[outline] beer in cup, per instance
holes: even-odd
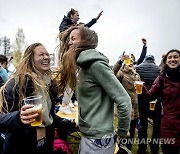
[[[144,82],[142,81],[135,81],[136,87],[136,94],[142,94],[142,90]]]
[[[149,109],[152,111],[154,111],[157,100],[157,99],[154,101],[149,102]]]
[[[126,65],[130,65],[131,61],[131,58],[129,56],[124,59],[126,60],[124,60]]]
[[[30,124],[32,125],[30,126],[36,127],[34,126],[38,126],[42,124],[42,96],[40,95],[36,95],[34,96],[26,97],[22,100],[24,100],[24,104],[31,104],[35,106],[32,108],[36,108],[38,111],[38,117],[36,117],[34,122]]]

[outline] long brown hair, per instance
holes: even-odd
[[[63,94],[65,90],[66,86],[69,86],[73,91],[76,85],[76,75],[78,67],[76,64],[76,62],[77,58],[82,51],[90,49],[94,49],[97,47],[98,43],[98,38],[97,33],[92,30],[89,29],[89,28],[82,26],[75,26],[71,27],[64,32],[61,40],[60,49],[60,70],[57,78],[58,78],[57,88],[58,92],[58,93]],[[76,29],[79,29],[80,32],[81,42],[74,45],[73,45],[70,49],[68,44],[69,42],[69,37],[71,32]]]
[[[25,92],[27,80],[27,75],[32,80],[34,91],[35,93],[38,89],[38,87],[45,88],[46,88],[46,84],[45,83],[42,79],[42,75],[43,75],[36,67],[34,61],[34,49],[39,46],[44,46],[40,43],[34,43],[27,47],[21,60],[21,61],[17,67],[15,72],[11,75],[11,78],[7,81],[5,85],[1,87],[0,92],[0,112],[2,111],[2,107],[4,107],[3,109],[7,111],[7,112],[11,110],[12,109],[8,109],[7,103],[3,96],[6,85],[9,81],[10,80],[13,78],[15,79],[15,83],[14,88],[17,86],[18,86],[19,102],[19,107],[21,108],[23,100],[23,99],[25,96]],[[48,74],[50,73],[50,69],[47,73]],[[5,103],[2,105],[3,101]]]
[[[168,67],[168,65],[166,63],[168,55],[172,52],[177,52],[179,55],[180,57],[180,50],[175,49],[171,49],[173,50],[168,51],[165,55],[162,60],[162,65],[161,63],[162,66],[161,71],[162,73],[166,71]]]

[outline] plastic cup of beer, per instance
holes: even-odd
[[[152,101],[150,102],[149,103],[149,109],[152,111],[154,111],[156,103],[156,101]]]
[[[142,81],[135,81],[136,87],[136,94],[142,94],[142,90],[144,82]]]
[[[38,111],[38,117],[36,117],[34,122],[32,123],[31,124],[32,127],[39,126],[42,124],[42,96],[40,95],[33,95],[35,96],[26,97],[22,100],[24,100],[24,104],[30,104],[35,106],[32,108],[36,108]]]
[[[129,56],[124,59],[126,60],[124,60],[126,65],[130,65],[131,63],[131,58]]]

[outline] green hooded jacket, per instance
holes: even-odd
[[[83,136],[90,138],[98,139],[110,134],[114,133],[113,121],[114,119],[114,101],[117,105],[118,113],[118,133],[121,137],[125,137],[129,129],[131,116],[131,102],[130,98],[128,94],[116,77],[108,63],[108,60],[102,53],[98,52],[94,49],[89,49],[81,52],[77,59],[77,65],[81,68],[79,72],[77,84],[77,90],[76,88],[77,95],[79,114],[78,113],[80,131],[81,131]]]

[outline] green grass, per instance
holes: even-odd
[[[69,136],[68,139],[68,143],[70,143],[70,147],[72,154],[76,154],[78,153],[79,141],[81,141],[71,136]],[[151,138],[152,132],[152,125],[150,124],[148,124],[148,138]],[[138,146],[136,142],[132,147],[132,150],[133,154],[137,154]],[[146,154],[150,154],[151,153],[150,151],[150,147],[148,143],[147,148]],[[114,126],[116,129],[117,123],[117,118],[115,118],[114,122]],[[80,133],[77,134],[76,132],[71,135],[73,135],[79,137]],[[138,138],[137,135],[137,130],[135,133],[135,137],[136,139]]]
[[[73,154],[77,154],[78,152],[79,145],[80,141],[80,139],[77,139],[80,138],[80,132],[76,132],[71,135],[78,137],[79,138],[77,138],[70,136],[68,136],[68,142],[70,146],[71,152]]]

